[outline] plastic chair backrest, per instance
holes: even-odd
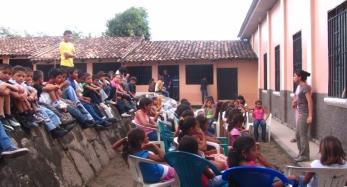
[[[144,182],[143,177],[139,164],[140,162],[142,163],[159,164],[163,164],[152,160],[146,159],[131,155],[129,155],[128,158],[129,167],[132,173],[133,180],[138,183],[140,183],[144,185],[145,186],[161,186],[163,187],[172,185],[176,184],[176,181],[174,180],[166,182],[160,183],[162,182],[157,183],[153,183],[149,184]],[[134,184],[133,186],[138,186]]]
[[[201,179],[203,171],[206,166],[209,166],[216,175],[220,175],[221,174],[216,167],[207,160],[197,155],[191,153],[179,151],[171,151],[173,152],[166,153],[164,156],[165,161],[171,166],[174,167],[175,170],[179,177],[181,187],[195,187],[202,186],[202,182]]]
[[[169,152],[169,150],[170,146],[165,137],[166,136],[165,132],[165,128],[166,128],[164,124],[160,121],[157,122],[159,128],[161,137],[162,137],[162,141],[164,142],[165,149],[165,153]],[[166,129],[169,131],[171,130]]]
[[[231,177],[235,183],[239,186],[246,187],[256,186],[267,187],[272,187],[274,178],[276,177],[280,179],[285,185],[283,186],[287,186],[289,183],[286,177],[281,173],[273,169],[263,167],[255,166],[236,166],[238,167],[234,167],[230,168],[223,172],[222,176],[223,180],[229,180],[229,177]]]
[[[132,122],[137,128],[145,129],[143,128],[148,129],[155,131],[157,133],[157,137],[158,137],[157,141],[149,141],[152,143],[159,144],[161,149],[164,151],[165,151],[165,145],[161,140],[160,130],[158,129],[148,127],[140,125],[141,124],[137,124],[133,119]]]
[[[203,109],[199,109],[195,111],[195,117],[201,114],[202,112],[204,115],[205,110]]]
[[[285,175],[290,175],[290,171],[311,172],[318,174],[318,186],[323,187],[328,187],[326,186],[333,187],[344,187],[347,179],[347,168],[318,168],[304,167],[286,166],[284,172],[285,170]]]

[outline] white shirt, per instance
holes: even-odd
[[[344,165],[334,164],[328,166],[326,165],[321,164],[320,160],[315,160],[309,165],[313,168],[347,168],[347,162],[345,161]],[[319,179],[317,174],[314,174],[314,175],[311,180],[307,185],[307,187],[318,187],[318,183]]]

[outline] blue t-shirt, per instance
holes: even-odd
[[[71,87],[73,87],[74,90],[76,90],[76,85],[74,80],[71,80],[69,77],[65,80],[69,82]]]
[[[164,86],[167,87],[168,86],[170,81],[171,81],[171,77],[169,75],[165,75],[164,73],[163,77],[164,81],[163,79],[164,83]]]
[[[139,164],[143,177],[144,182],[149,183],[154,183],[159,182],[159,181],[162,176],[164,171],[164,167],[162,165],[158,164],[142,163],[140,162]],[[151,154],[147,151],[145,150],[135,153],[134,156],[135,156],[147,159],[149,154]]]

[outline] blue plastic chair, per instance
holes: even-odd
[[[271,187],[273,184],[275,176],[276,177],[281,180],[284,184],[284,186],[288,186],[290,184],[294,186],[295,187],[297,187],[297,183],[294,181],[288,181],[286,177],[281,173],[273,169],[263,167],[255,166],[238,166],[236,167],[230,168],[224,171],[222,175],[222,179],[228,181],[230,176],[231,177],[237,185],[239,187],[254,187],[252,186]]]
[[[198,187],[202,186],[202,182],[201,179],[203,171],[206,166],[209,166],[216,175],[221,175],[220,171],[212,164],[207,160],[196,155],[191,153],[180,151],[171,151],[173,152],[166,153],[164,156],[165,161],[171,166],[175,169],[176,173],[179,177],[180,185],[180,187]]]

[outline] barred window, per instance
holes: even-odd
[[[3,59],[0,59],[0,64],[3,64]]]
[[[301,31],[299,31],[299,32],[293,35],[293,75],[295,70],[302,69],[302,44],[301,35]],[[294,83],[293,84],[293,92],[295,92],[298,85]]]
[[[29,67],[29,68],[33,69],[33,67],[32,62],[28,59],[9,59],[9,64],[13,67],[17,65],[25,67]]]
[[[209,84],[213,84],[213,65],[186,65],[186,84],[201,84],[201,78],[202,80],[206,76]]]
[[[100,71],[105,71],[103,72],[108,73],[109,71],[113,71],[115,72],[120,68],[121,64],[122,63],[114,62],[94,62],[93,65],[93,74],[97,74]]]
[[[279,45],[275,47],[275,91],[280,91],[280,47]]]
[[[264,69],[263,74],[264,78],[263,76],[264,84],[264,88],[262,89],[267,90],[268,89],[267,84],[267,53],[265,53],[264,56]]]
[[[152,67],[150,66],[130,66],[132,67],[127,67],[127,71],[130,75],[131,77],[133,76],[137,78],[137,82],[136,85],[148,85],[149,80],[152,78]]]
[[[347,3],[346,1],[334,9],[328,12],[328,39],[329,77],[328,95],[332,97],[346,98],[346,94],[347,78],[346,74],[347,72],[347,57],[346,52],[347,48],[346,44],[347,42],[346,38],[347,32],[347,18],[346,20],[347,14]]]

